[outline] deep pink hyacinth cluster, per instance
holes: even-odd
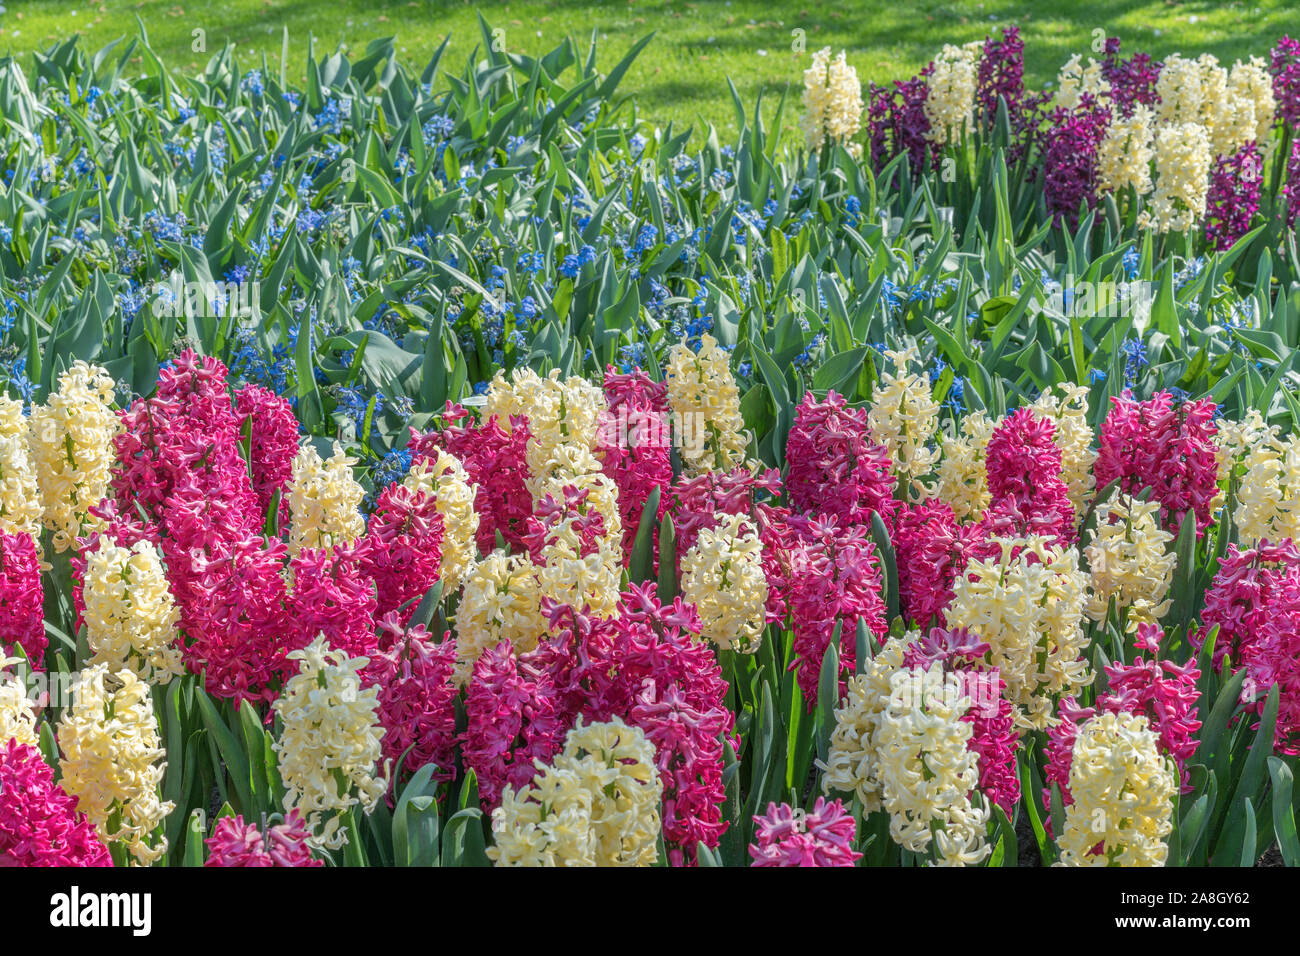
[[[44,629],[43,588],[34,539],[27,533],[12,534],[0,533],[0,658],[16,656],[15,649],[20,647],[35,670],[44,670],[44,657],[48,642]]]
[[[476,423],[474,414],[462,406],[448,402],[444,416],[447,426],[440,431],[421,434],[412,429],[408,446],[413,456],[424,455],[436,456],[438,450],[444,450],[456,457],[465,468],[471,484],[478,486],[474,506],[480,517],[477,539],[479,550],[485,554],[496,548],[496,533],[500,533],[513,550],[522,550],[531,510],[531,498],[525,483],[528,473],[526,446],[531,433],[525,417],[511,417],[511,431],[503,429],[495,416],[483,424]]]
[[[792,623],[794,656],[791,665],[810,711],[818,700],[820,671],[837,622],[841,625],[839,656],[839,699],[847,692],[847,681],[856,668],[856,637],[859,620],[865,622],[871,633],[882,643],[889,631],[882,597],[882,570],[875,547],[864,526],[840,524],[833,517],[796,515],[765,507],[761,512],[764,569],[768,584],[768,618]]]
[[[441,642],[435,643],[423,626],[404,627],[396,615],[389,615],[380,622],[378,642],[361,674],[363,683],[378,689],[380,721],[384,729],[383,758],[392,762],[394,786],[405,771],[411,772],[432,763],[436,768],[431,776],[436,780],[451,780],[455,770],[456,717],[455,702],[458,692],[452,680],[456,656],[455,643],[447,633]]]
[[[982,526],[959,523],[949,505],[935,498],[921,503],[907,506],[900,512],[892,542],[895,551],[901,607],[907,618],[915,625],[923,628],[932,623],[945,624],[944,613],[952,598],[957,577],[965,567],[983,533]]]
[[[186,640],[182,648],[187,666],[196,673],[205,672],[209,692],[238,700],[270,701],[285,666],[285,654],[294,647],[283,618],[283,545],[262,538],[264,514],[242,451],[242,429],[249,418],[250,444],[263,452],[262,488],[270,495],[284,487],[287,448],[283,410],[272,397],[247,392],[244,412],[237,411],[227,387],[227,369],[220,361],[186,350],[161,372],[154,397],[136,400],[121,416],[124,428],[114,441],[117,461],[112,483],[117,505],[101,507],[123,534],[122,543],[144,538],[161,544]],[[138,510],[145,516],[137,526],[132,513]]]
[[[215,825],[212,836],[204,840],[209,852],[203,866],[220,868],[247,867],[323,867],[323,861],[313,858],[307,841],[311,834],[304,820],[297,810],[291,810],[282,823],[268,827],[264,836],[255,823],[246,823],[241,815],[220,818]]]
[[[1273,77],[1273,88],[1276,115],[1287,125],[1294,127],[1300,126],[1300,41],[1284,35],[1270,53],[1270,71]]]
[[[695,477],[680,476],[661,502],[661,521],[664,514],[670,515],[673,523],[678,560],[696,543],[700,532],[717,526],[717,514],[752,514],[762,498],[781,494],[780,474],[773,468],[755,475],[744,468],[736,468],[729,472],[708,472]]]
[[[1291,538],[1275,543],[1262,542],[1257,548],[1242,550],[1231,544],[1207,592],[1201,618],[1203,630],[1189,635],[1194,645],[1200,648],[1210,627],[1219,625],[1212,664],[1221,671],[1226,661],[1230,666],[1246,666],[1247,678],[1241,697],[1248,710],[1260,714],[1267,694],[1276,683],[1279,689],[1279,707],[1274,744],[1279,751],[1290,755],[1300,754],[1300,552]]]
[[[1059,702],[1057,714],[1060,720],[1047,730],[1047,740],[1043,750],[1045,758],[1042,796],[1043,806],[1046,811],[1045,824],[1050,836],[1052,829],[1051,812],[1051,791],[1054,783],[1059,789],[1063,807],[1068,807],[1074,802],[1069,787],[1069,778],[1073,757],[1073,750],[1082,723],[1096,714],[1096,708],[1081,708],[1074,696],[1066,696]]]
[[[55,782],[53,772],[36,748],[11,738],[0,745],[0,866],[112,867],[111,857],[92,826],[76,809],[76,801]]]
[[[665,492],[673,480],[666,383],[653,381],[640,369],[627,374],[618,373],[611,365],[606,371],[604,387],[608,408],[601,411],[598,426],[597,454],[602,464],[602,471],[617,485],[625,561],[629,561],[647,499],[656,487]]]
[[[1206,241],[1217,250],[1226,250],[1249,231],[1253,218],[1258,210],[1263,176],[1263,162],[1261,153],[1254,142],[1249,142],[1231,155],[1216,158],[1207,195],[1205,229]]]
[[[831,515],[846,524],[870,524],[872,513],[880,513],[888,529],[892,527],[896,503],[893,496],[897,482],[891,471],[891,459],[886,445],[873,441],[867,421],[867,409],[850,408],[843,397],[831,390],[824,401],[818,402],[809,391],[798,408],[795,421],[789,433],[786,453],[789,469],[786,479],[786,491],[792,508],[805,513]]]
[[[1058,537],[1067,547],[1075,538],[1075,516],[1062,475],[1062,453],[1053,440],[1054,426],[1050,419],[1037,417],[1030,408],[1021,407],[1011,414],[995,429],[988,443],[985,462],[987,482],[992,502],[985,520],[990,532],[1002,536],[1021,536],[1035,534]],[[1016,529],[1010,534],[1006,533],[1008,524]]]
[[[712,650],[694,637],[701,625],[695,608],[678,598],[667,607],[658,601],[656,584],[633,585],[620,596],[619,616],[608,620],[595,619],[551,603],[547,609],[554,638],[540,646],[531,658],[548,669],[570,723],[580,714],[587,720],[607,720],[617,716],[640,728],[656,748],[656,760],[663,784],[663,836],[671,864],[694,864],[697,844],[716,846],[727,825],[722,821],[724,740],[736,749],[733,712],[724,704],[728,688]]]
[[[535,759],[547,764],[561,746],[570,724],[565,722],[556,705],[556,692],[549,675],[517,660],[509,641],[503,641],[482,654],[475,664],[471,681],[465,692],[467,726],[462,738],[461,754],[465,767],[474,771],[484,806],[490,808],[499,803],[502,791],[507,784],[517,789],[529,784],[536,772]]]
[[[291,638],[285,617],[286,587],[283,573],[288,550],[281,541],[268,542],[260,536],[247,535],[233,542],[217,542],[207,555],[197,562],[191,587],[193,607],[185,624],[188,641],[184,649],[187,662],[192,670],[205,673],[205,687],[210,694],[239,702],[269,703],[275,699],[278,686],[290,671],[287,653],[301,646],[301,631]]]
[[[1192,792],[1187,766],[1200,744],[1195,735],[1202,723],[1197,719],[1198,690],[1196,684],[1200,674],[1193,660],[1182,666],[1157,658],[1163,632],[1156,624],[1141,624],[1134,641],[1137,651],[1131,664],[1112,664],[1105,667],[1109,690],[1098,698],[1094,707],[1081,708],[1073,697],[1063,698],[1057,714],[1062,719],[1047,731],[1048,740],[1044,750],[1047,760],[1044,773],[1043,806],[1050,816],[1052,783],[1060,789],[1063,807],[1074,802],[1068,786],[1074,745],[1081,724],[1098,713],[1126,713],[1147,717],[1149,729],[1157,734],[1160,754],[1173,758],[1179,769],[1182,793]]]
[[[755,816],[755,842],[748,847],[754,866],[796,867],[853,867],[863,856],[852,848],[856,822],[839,799],[829,802],[819,795],[811,811],[797,810],[786,804],[769,803],[766,814]]]
[[[476,774],[485,808],[498,803],[502,787],[528,784],[536,772],[534,759],[549,762],[576,720],[599,721],[618,717],[642,730],[656,748],[656,763],[665,788],[662,805],[663,840],[673,865],[694,864],[698,844],[716,846],[727,825],[722,821],[724,741],[735,748],[734,715],[725,703],[728,685],[710,648],[694,637],[701,625],[696,610],[678,597],[667,607],[658,601],[655,584],[634,585],[621,596],[618,616],[603,620],[551,601],[545,603],[550,635],[534,650],[516,658],[506,641],[479,658],[466,694],[467,727],[460,739],[463,760]]]
[[[1071,110],[1058,108],[1049,114],[1047,124],[1041,135],[1042,164],[1044,171],[1044,196],[1046,208],[1056,225],[1066,224],[1072,229],[1077,226],[1081,207],[1092,209],[1097,201],[1098,150],[1109,124],[1109,112],[1089,94],[1083,94],[1078,108]]]
[[[287,400],[271,391],[256,385],[245,385],[235,392],[235,406],[242,428],[249,428],[249,464],[253,489],[257,497],[260,511],[265,515],[275,494],[286,490],[292,477],[292,463],[299,446],[299,424]],[[282,522],[288,517],[288,502],[282,497],[279,508],[279,517]]]
[[[224,521],[213,526],[215,531],[230,532],[261,530],[260,514],[240,445],[241,415],[235,411],[227,386],[227,369],[219,360],[186,350],[160,372],[155,396],[138,399],[120,415],[124,427],[114,440],[117,464],[111,481],[117,500],[137,506],[175,537],[169,518],[174,510],[173,499],[186,504],[202,498],[222,503]]]
[[[904,666],[911,668],[920,667],[927,670],[937,665],[945,672],[961,674],[964,689],[971,699],[971,705],[961,719],[972,725],[972,734],[967,747],[978,755],[979,787],[988,799],[1002,808],[1010,815],[1019,800],[1021,791],[1016,762],[1019,735],[1014,726],[1013,705],[1004,696],[1005,683],[996,670],[988,668],[984,662],[991,646],[966,628],[947,629],[936,627],[909,645],[904,654]]]
[[[543,552],[565,521],[572,519],[567,529],[576,536],[578,556],[585,558],[597,553],[606,534],[605,516],[589,503],[591,491],[566,484],[562,489],[563,500],[558,501],[549,493],[535,505],[534,514],[528,519],[528,531],[524,538],[524,542],[533,560],[539,563],[545,562]]]
[[[1111,398],[1112,406],[1101,427],[1098,454],[1094,470],[1097,487],[1103,487],[1118,477],[1122,491],[1136,495],[1149,486],[1161,507],[1161,518],[1165,529],[1176,535],[1186,512],[1193,511],[1198,535],[1202,534],[1212,521],[1211,504],[1217,492],[1218,462],[1215,441],[1215,403],[1209,399],[1176,403],[1170,393],[1165,390],[1142,402],[1126,394]]]
[[[1195,735],[1202,722],[1196,719],[1198,695],[1197,682],[1201,675],[1194,659],[1181,666],[1167,660],[1158,660],[1159,647],[1164,635],[1159,625],[1145,623],[1138,626],[1135,642],[1136,648],[1150,653],[1150,658],[1138,653],[1131,664],[1110,664],[1105,667],[1109,691],[1097,700],[1101,711],[1122,712],[1147,716],[1150,728],[1159,735],[1161,751],[1174,758],[1179,768],[1183,793],[1191,792],[1187,765],[1200,743]]]
[[[1102,76],[1110,84],[1110,99],[1120,115],[1126,118],[1131,116],[1135,105],[1140,103],[1152,108],[1158,101],[1156,86],[1162,66],[1160,62],[1154,61],[1149,54],[1138,53],[1127,59],[1120,57],[1120,38],[1108,37],[1105,46],[1105,55],[1102,61]]]
[[[330,647],[354,657],[370,655],[374,647],[377,600],[374,581],[366,572],[362,557],[371,553],[370,549],[360,545],[355,547],[341,546],[329,549],[302,549],[289,563],[291,585],[287,600],[286,615],[289,643],[295,647],[305,647],[318,636],[323,636]]]
[[[368,521],[366,533],[359,548],[360,568],[372,579],[377,591],[376,618],[395,611],[405,603],[422,596],[439,580],[445,520],[437,508],[435,495],[423,490],[413,490],[400,483],[393,483],[384,488]],[[406,613],[407,619],[416,608],[413,602]]]

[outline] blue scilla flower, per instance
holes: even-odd
[[[1130,338],[1122,345],[1122,351],[1125,357],[1124,375],[1126,388],[1131,388],[1140,373],[1149,363],[1144,342],[1138,338]]]
[[[1125,271],[1126,276],[1130,281],[1136,278],[1139,270],[1140,256],[1136,247],[1129,247],[1122,256],[1122,265]]]

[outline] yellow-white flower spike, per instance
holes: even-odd
[[[126,667],[114,672],[102,662],[84,668],[72,688],[73,704],[65,709],[57,731],[63,789],[78,800],[77,807],[96,828],[105,843],[120,843],[140,865],[149,865],[166,855],[168,841],[159,829],[175,804],[161,801],[160,791],[166,764],[148,686]]]
[[[1158,128],[1155,141],[1156,184],[1149,211],[1143,211],[1139,225],[1153,227],[1159,232],[1183,232],[1192,228],[1205,214],[1212,155],[1206,127],[1195,123],[1174,123]]]
[[[1245,451],[1242,461],[1244,468],[1237,491],[1237,504],[1232,514],[1241,547],[1255,547],[1262,541],[1276,542],[1288,538],[1300,541],[1300,441],[1293,435],[1283,441],[1276,438],[1276,430],[1271,430]]]
[[[933,70],[926,79],[927,93],[923,108],[930,127],[927,136],[934,142],[941,145],[959,141],[973,129],[978,57],[984,44],[975,42],[959,46],[945,44],[933,63]]]
[[[365,533],[365,523],[360,508],[365,492],[353,475],[352,467],[357,461],[347,455],[336,441],[331,458],[323,461],[310,443],[302,445],[292,464],[292,474],[288,496],[291,518],[288,540],[290,555],[296,555],[303,549],[326,549],[352,543]]]
[[[1057,106],[1070,110],[1080,107],[1083,95],[1089,95],[1097,100],[1109,100],[1111,90],[1108,82],[1103,76],[1102,65],[1091,57],[1084,66],[1080,55],[1074,54],[1062,67],[1058,74],[1057,90],[1055,101]]]
[[[115,455],[112,441],[122,427],[114,408],[114,381],[104,369],[78,360],[60,375],[58,389],[45,404],[34,408],[28,422],[28,445],[40,492],[44,525],[52,531],[55,550],[61,552],[73,546],[77,537],[97,527],[89,509],[99,504],[108,494]]]
[[[935,496],[951,507],[958,520],[978,519],[989,506],[991,498],[987,483],[985,460],[988,442],[996,426],[983,412],[971,412],[962,419],[959,433],[952,436],[945,435],[940,441],[940,459],[936,469]]]
[[[181,652],[177,644],[179,611],[171,593],[161,557],[156,546],[144,539],[127,548],[107,538],[101,538],[96,548],[86,553],[86,570],[83,589],[86,636],[93,663],[105,663],[114,671],[129,667],[143,682],[164,685],[184,671]]]
[[[873,396],[868,421],[873,437],[886,445],[889,450],[900,489],[906,488],[912,501],[923,500],[933,495],[933,489],[925,486],[921,480],[933,471],[939,458],[939,452],[933,445],[939,425],[939,404],[933,400],[931,386],[924,375],[908,370],[911,364],[919,361],[918,350],[913,346],[901,351],[886,351],[885,355],[893,366],[893,371],[882,371]]]
[[[1084,653],[1087,647],[1082,623],[1088,579],[1079,568],[1077,551],[1073,547],[1063,550],[1042,536],[1020,539],[993,539],[1000,547],[1000,553],[990,558],[971,560],[954,584],[954,596],[945,616],[951,627],[967,627],[990,644],[990,661],[1006,682],[1004,694],[1016,707],[1016,726],[1022,729],[1043,729],[1055,723],[1054,700],[1064,695],[1077,695],[1094,677]]]
[[[454,622],[457,656],[453,680],[459,686],[465,686],[471,680],[474,664],[484,652],[505,640],[509,640],[517,653],[524,653],[535,648],[547,629],[546,621],[540,610],[540,594],[535,566],[523,555],[508,555],[500,550],[494,550],[475,565],[466,579]]]
[[[1223,116],[1213,127],[1212,147],[1217,155],[1231,155],[1248,142],[1254,142],[1262,151],[1269,147],[1275,118],[1275,100],[1272,81],[1266,62],[1262,58],[1253,56],[1245,62],[1238,60],[1231,69],[1228,76]]]
[[[280,774],[287,791],[283,802],[286,812],[297,808],[308,822],[314,845],[334,850],[347,843],[347,832],[340,827],[339,814],[358,804],[365,813],[371,812],[387,789],[387,766],[381,770],[383,728],[378,717],[378,688],[363,687],[358,673],[368,660],[332,650],[321,635],[306,648],[289,653],[289,659],[301,661],[299,672],[288,681],[272,708],[282,721],[283,731],[275,745]]]
[[[567,735],[564,748],[550,767],[540,767],[531,786],[516,791],[506,786],[500,806],[492,813],[494,845],[486,851],[497,866],[652,866],[657,860],[657,840],[661,826],[659,810],[663,787],[655,763],[655,749],[639,728],[630,727],[618,718],[584,725],[581,720]]]
[[[890,638],[861,671],[849,680],[847,698],[834,710],[835,726],[829,744],[826,764],[818,764],[824,772],[823,789],[828,794],[834,791],[857,796],[866,814],[882,809],[877,734],[890,696],[892,676],[902,666],[905,649],[918,635],[914,631],[900,638]]]
[[[960,866],[980,863],[990,851],[984,836],[990,811],[985,804],[975,805],[970,799],[979,779],[978,754],[968,747],[974,725],[961,719],[971,705],[960,674],[946,673],[937,667],[930,670],[901,668],[891,674],[889,694],[877,731],[877,762],[883,808],[890,814],[890,832],[894,842],[915,853],[929,852],[934,825],[940,825],[943,831],[935,841],[936,860],[940,865]]]
[[[684,343],[675,344],[670,350],[665,375],[668,399],[678,433],[680,455],[684,470],[690,475],[729,470],[743,463],[749,439],[741,412],[739,392],[730,367],[730,354],[720,346],[712,336],[704,334],[697,354]]]
[[[579,474],[599,473],[602,467],[594,454],[600,412],[608,407],[602,389],[579,377],[561,380],[559,369],[553,369],[545,379],[527,367],[513,371],[510,381],[499,370],[489,388],[484,415],[497,417],[502,428],[510,429],[510,415],[528,418],[530,435],[525,451],[529,474],[525,484],[535,501],[541,501],[554,479],[564,480]]]
[[[462,463],[450,453],[439,451],[435,459],[417,461],[404,479],[404,484],[413,491],[423,490],[434,495],[435,505],[444,522],[440,576],[443,583],[443,594],[447,597],[461,588],[477,557],[476,539],[480,518],[474,506],[476,489]]]
[[[1145,196],[1152,190],[1151,163],[1154,156],[1154,114],[1147,105],[1136,103],[1129,117],[1113,116],[1097,152],[1098,174],[1098,187],[1100,191],[1123,195],[1130,187],[1137,196]]]
[[[765,624],[767,585],[762,564],[762,544],[756,532],[743,515],[716,513],[716,527],[702,529],[696,542],[682,558],[682,596],[697,607],[702,623],[702,636],[719,648],[746,653],[755,653],[760,645]]]
[[[802,96],[803,111],[800,121],[807,148],[811,151],[819,150],[826,142],[844,145],[855,158],[861,157],[861,144],[850,142],[859,133],[864,105],[861,93],[861,84],[854,68],[848,64],[843,50],[832,60],[830,47],[826,47],[813,54],[812,62],[803,75],[804,88]]]
[[[0,531],[11,534],[29,533],[37,544],[39,553],[43,506],[35,468],[28,448],[28,422],[21,403],[4,395],[0,395]]]
[[[6,658],[0,655],[0,750],[11,739],[32,746],[38,746],[39,739],[36,728],[36,717],[32,701],[28,697],[23,683],[17,676],[5,673],[5,668],[24,663],[18,658]]]
[[[547,529],[539,555],[538,584],[540,595],[575,608],[583,608],[596,617],[609,618],[616,614],[623,570],[621,519],[617,509],[617,485],[603,474],[577,476],[564,485],[588,495],[576,506],[567,508],[556,524]],[[605,530],[586,554],[577,526],[580,521],[594,513],[600,514]],[[564,500],[564,490],[556,488],[556,500]]]
[[[1062,452],[1062,479],[1066,482],[1068,494],[1077,516],[1082,516],[1091,502],[1095,488],[1093,472],[1097,451],[1092,446],[1093,432],[1088,422],[1088,387],[1062,383],[1042,394],[1032,407],[1036,414],[1051,421],[1053,425],[1053,441]]]
[[[1133,627],[1140,623],[1155,623],[1169,610],[1169,592],[1178,558],[1170,546],[1174,536],[1162,528],[1159,521],[1159,502],[1154,500],[1144,502],[1116,489],[1099,512],[1097,524],[1085,549],[1091,580],[1086,613],[1096,622],[1105,619],[1112,598],[1119,610],[1129,609],[1128,624]]]
[[[1065,810],[1064,826],[1058,842],[1061,853],[1057,866],[1162,866],[1166,864],[1177,778],[1167,759],[1160,754],[1158,738],[1148,725],[1146,716],[1108,712],[1087,719],[1077,732],[1068,781],[1072,802]]]

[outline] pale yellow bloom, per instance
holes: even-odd
[[[692,476],[713,470],[726,471],[743,463],[749,439],[741,412],[739,392],[730,367],[730,354],[719,346],[712,336],[704,334],[697,354],[684,343],[675,344],[670,350],[665,375],[669,403],[679,434],[679,451],[685,471]]]
[[[0,394],[0,531],[11,534],[27,533],[36,541],[39,554],[43,507],[35,469],[28,449],[28,422],[22,411],[22,403]]]
[[[166,855],[168,843],[160,828],[175,804],[159,800],[166,763],[148,687],[128,667],[112,672],[105,663],[85,667],[72,687],[73,703],[64,712],[57,731],[63,789],[78,800],[77,808],[97,829],[105,843],[120,842],[141,865],[149,865]]]
[[[1213,125],[1212,147],[1217,155],[1230,156],[1247,142],[1254,142],[1262,151],[1268,147],[1275,118],[1275,101],[1271,79],[1266,62],[1262,58],[1253,56],[1244,62],[1237,60],[1228,75],[1225,107],[1222,119]]]
[[[1244,469],[1237,491],[1237,504],[1232,515],[1241,547],[1254,547],[1264,540],[1275,542],[1288,538],[1300,541],[1300,442],[1294,434],[1284,441],[1277,438],[1276,429],[1271,427],[1263,438],[1247,449],[1243,459]]]
[[[1165,59],[1156,83],[1157,103],[1155,107],[1156,118],[1161,126],[1199,125],[1209,130],[1225,115],[1228,72],[1218,65],[1218,59],[1209,53],[1189,60],[1176,53]]]
[[[578,376],[561,381],[559,369],[553,369],[545,379],[526,367],[514,370],[510,380],[499,370],[490,385],[483,415],[496,416],[501,427],[509,431],[511,415],[528,417],[530,434],[525,451],[529,474],[525,484],[535,501],[541,501],[548,492],[555,493],[554,484],[579,474],[600,472],[600,465],[593,453],[597,438],[600,412],[608,408],[602,389]]]
[[[562,518],[547,530],[539,556],[541,563],[537,570],[539,593],[561,604],[582,609],[595,616],[606,618],[614,616],[617,612],[623,565],[621,520],[617,510],[617,485],[604,474],[588,474],[575,477],[564,484],[589,494],[579,506],[566,509]],[[599,537],[590,553],[583,555],[581,538],[575,527],[580,519],[594,512],[600,513],[604,521],[605,533]]]
[[[1080,105],[1082,96],[1087,94],[1100,101],[1108,101],[1110,96],[1110,86],[1102,74],[1102,65],[1090,57],[1086,66],[1082,63],[1080,55],[1074,54],[1062,67],[1058,75],[1058,86],[1056,96],[1056,105],[1069,110],[1074,110]]]
[[[1173,800],[1177,777],[1159,750],[1158,739],[1148,725],[1146,716],[1108,712],[1087,719],[1080,728],[1074,744],[1069,780],[1072,803],[1066,807],[1063,831],[1058,842],[1061,866],[1165,866],[1168,853],[1168,838],[1172,830]],[[1098,855],[1091,852],[1099,843],[1103,845]]]
[[[860,83],[854,68],[848,65],[843,50],[832,61],[830,48],[826,47],[812,55],[812,63],[803,75],[804,89],[802,96],[803,112],[800,122],[808,149],[815,152],[828,142],[844,145],[855,158],[861,157],[861,144],[850,142],[860,129],[863,106]]]
[[[1103,621],[1113,598],[1119,610],[1129,608],[1128,626],[1134,627],[1139,623],[1156,623],[1168,610],[1170,601],[1168,596],[1178,558],[1169,546],[1174,537],[1159,524],[1159,501],[1144,502],[1115,489],[1106,505],[1099,509],[1097,525],[1085,550],[1091,574],[1091,589],[1088,596],[1087,613],[1095,621]]]
[[[849,680],[847,698],[834,710],[835,724],[829,745],[826,763],[817,765],[823,770],[823,789],[828,794],[833,791],[856,795],[867,814],[881,809],[881,790],[876,735],[889,700],[893,674],[901,667],[907,645],[916,639],[918,632],[910,632],[902,637],[890,638],[860,672]]]
[[[34,408],[29,420],[28,444],[42,499],[44,524],[52,531],[55,551],[66,551],[80,534],[96,529],[98,522],[87,513],[107,496],[115,455],[112,441],[122,426],[114,409],[114,381],[104,369],[78,360],[59,376],[59,388],[45,404]]]
[[[1149,211],[1145,210],[1140,219],[1143,226],[1150,225],[1160,232],[1180,232],[1190,230],[1205,214],[1212,155],[1206,128],[1200,124],[1183,122],[1164,125],[1157,131],[1155,144],[1156,186]]]
[[[291,516],[288,543],[290,554],[296,556],[301,549],[325,549],[352,543],[365,533],[365,523],[359,507],[366,493],[353,476],[352,467],[357,461],[346,455],[341,445],[335,442],[332,456],[324,462],[311,443],[304,444],[294,459],[288,497]]]
[[[617,717],[610,721],[584,725],[581,720],[567,735],[564,748],[549,767],[540,766],[531,786],[516,791],[507,785],[500,805],[492,812],[493,846],[486,851],[497,866],[651,866],[657,860],[657,840],[661,826],[659,807],[663,788],[655,763],[655,749],[639,728],[627,726]]]
[[[886,351],[885,355],[894,366],[892,371],[882,371],[873,395],[868,422],[874,438],[887,446],[900,489],[907,488],[913,501],[929,497],[934,492],[919,480],[930,474],[938,461],[939,454],[932,444],[939,425],[939,404],[933,400],[931,387],[924,375],[908,370],[911,363],[919,361],[919,352],[912,346],[900,351]]]
[[[286,788],[284,810],[299,809],[313,832],[312,844],[335,850],[347,842],[347,832],[340,827],[339,814],[358,804],[366,814],[372,811],[388,787],[386,764],[381,770],[383,728],[378,717],[378,688],[362,686],[359,673],[368,660],[332,650],[321,635],[306,648],[289,653],[289,659],[301,661],[299,672],[289,679],[273,707],[284,728],[275,746],[281,778]]]
[[[436,507],[444,522],[440,571],[445,597],[455,593],[462,585],[477,557],[476,536],[481,519],[474,506],[477,485],[471,484],[468,474],[461,462],[448,452],[439,450],[436,459],[417,461],[402,482],[413,491],[423,491],[433,495]]]
[[[1131,187],[1137,196],[1144,196],[1152,190],[1151,165],[1154,155],[1154,114],[1148,106],[1137,102],[1130,117],[1113,115],[1097,153],[1098,173],[1098,187],[1100,191],[1121,194]]]
[[[1087,579],[1078,566],[1078,553],[1073,547],[1063,550],[1040,535],[1023,539],[993,539],[1002,549],[998,556],[970,561],[954,585],[954,597],[945,616],[951,627],[967,627],[991,645],[990,661],[1006,682],[1005,695],[1016,707],[1016,725],[1023,729],[1043,729],[1055,723],[1053,699],[1078,693],[1094,679],[1084,653],[1087,647],[1082,624]]]
[[[978,806],[970,800],[979,780],[978,754],[968,748],[974,725],[961,719],[971,705],[961,675],[935,667],[930,670],[901,668],[892,672],[887,703],[881,715],[875,742],[883,809],[890,814],[890,835],[895,842],[916,854],[929,852],[934,824],[943,827],[934,840],[938,864],[961,866],[979,863],[991,852],[984,835],[991,810],[981,801]]]
[[[16,676],[7,675],[4,670],[14,664],[23,664],[20,658],[5,658],[0,655],[0,751],[9,739],[15,739],[22,744],[38,746],[38,735],[36,729],[36,717],[32,703],[21,680]]]
[[[978,519],[989,506],[991,498],[987,483],[985,460],[988,442],[997,425],[982,412],[969,412],[961,421],[959,435],[942,437],[940,444],[941,457],[936,468],[936,497],[951,507],[958,520]]]
[[[928,92],[923,108],[929,123],[928,138],[941,145],[962,140],[973,128],[978,58],[983,46],[979,41],[959,46],[945,44],[933,63],[934,69],[926,79]]]
[[[752,654],[759,648],[765,623],[767,585],[762,564],[762,544],[755,530],[743,515],[716,513],[717,527],[702,529],[697,540],[682,558],[682,596],[697,607],[702,623],[702,636],[721,648]]]
[[[504,551],[494,550],[475,565],[466,579],[454,622],[457,655],[453,681],[459,686],[465,686],[471,678],[474,664],[485,651],[505,640],[509,640],[517,653],[524,653],[535,648],[547,629],[547,623],[540,610],[540,594],[535,567],[525,555],[507,555]]]
[[[85,555],[87,564],[83,591],[86,636],[93,663],[106,663],[115,671],[125,667],[131,669],[142,681],[163,685],[183,673],[182,656],[177,644],[179,612],[171,593],[158,548],[144,539],[127,549],[107,538],[101,538],[96,548]]]

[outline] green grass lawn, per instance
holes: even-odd
[[[975,40],[1010,23],[1019,24],[1026,41],[1028,79],[1034,86],[1053,78],[1061,63],[1075,52],[1087,54],[1097,29],[1121,38],[1126,51],[1213,53],[1226,62],[1252,54],[1264,56],[1277,36],[1300,27],[1292,0],[1265,0],[1243,3],[1106,0],[1059,2],[939,0],[767,3],[744,0],[642,0],[521,2],[424,0],[104,0],[7,0],[8,10],[0,15],[0,51],[21,56],[78,32],[92,49],[136,31],[135,15],[143,19],[156,52],[173,68],[195,72],[228,39],[247,61],[264,56],[278,70],[283,28],[289,28],[291,78],[299,75],[309,37],[315,36],[318,54],[330,53],[340,44],[358,53],[374,37],[394,36],[403,59],[418,64],[450,33],[449,63],[458,65],[481,40],[475,10],[504,32],[506,46],[529,54],[550,48],[566,34],[585,40],[595,28],[601,43],[601,66],[610,67],[635,40],[654,30],[657,36],[625,79],[622,91],[635,93],[643,116],[658,123],[711,121],[725,132],[735,127],[725,79],[730,76],[748,105],[760,89],[771,95],[791,86],[796,95],[809,52],[823,46],[846,48],[863,81],[902,78],[922,67],[943,43]],[[794,30],[804,31],[808,53],[792,52]],[[205,30],[207,54],[192,50],[197,29]],[[787,114],[786,130],[793,130],[793,114]]]

